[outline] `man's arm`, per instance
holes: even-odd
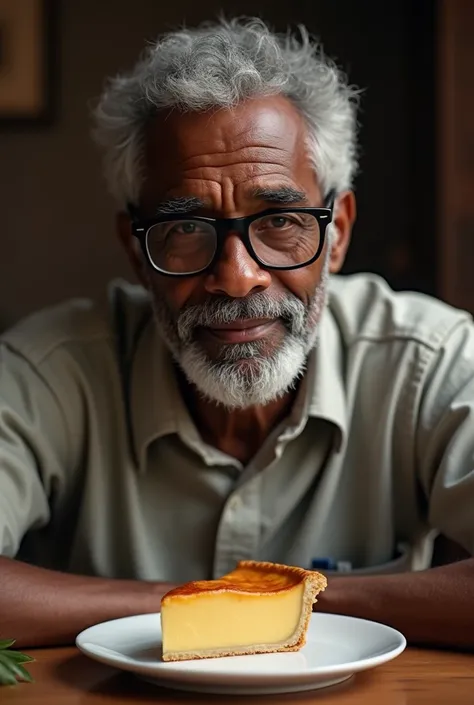
[[[130,615],[159,612],[162,595],[174,586],[169,584],[126,580],[114,580],[65,574],[36,567],[0,556],[0,638],[15,638],[17,646],[26,647],[71,644],[80,631],[98,622]]]
[[[86,419],[82,398],[83,392],[76,381],[83,375],[73,366],[77,363],[58,349],[54,358],[46,358],[41,370],[10,345],[0,343],[0,638],[14,638],[20,647],[71,643],[82,629],[97,622],[128,615],[160,611],[160,596],[172,586],[162,583],[124,581],[75,576],[38,568],[15,560],[24,537],[30,530],[40,530],[50,523],[52,509],[50,498],[54,497],[57,505],[61,496],[67,495],[72,484],[78,482],[75,474],[84,451]],[[20,336],[12,332],[13,343]]]
[[[433,528],[463,549],[468,559],[419,572],[388,575],[333,577],[317,606],[320,610],[371,619],[389,624],[403,632],[410,643],[474,649],[474,484],[474,327],[471,320],[465,318],[449,329],[440,325],[438,332],[443,335],[442,344],[425,369],[420,393],[410,395],[414,408],[404,413],[416,422],[413,449],[417,472],[414,481],[419,491],[422,524]],[[394,440],[394,445],[408,443],[409,434],[405,432]],[[405,402],[409,395],[405,392]]]
[[[411,644],[461,648],[474,650],[474,558],[456,563],[419,572],[378,576],[349,577],[336,577],[328,579],[328,588],[318,599],[317,610],[348,615],[386,623],[401,631]]]

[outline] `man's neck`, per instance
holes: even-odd
[[[280,398],[264,406],[256,406],[245,409],[228,410],[202,397],[197,390],[181,377],[180,384],[182,394],[193,419],[204,441],[214,447],[246,464],[250,461],[262,445],[270,433],[289,413],[296,395],[296,390],[292,390]]]

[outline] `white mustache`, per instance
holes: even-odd
[[[216,324],[227,324],[242,319],[281,319],[293,335],[297,336],[304,333],[308,310],[301,300],[290,294],[278,299],[271,297],[264,293],[258,293],[243,299],[233,299],[225,297],[215,297],[202,304],[187,307],[179,315],[177,321],[177,332],[182,343],[191,342],[193,330],[198,327],[211,327]]]

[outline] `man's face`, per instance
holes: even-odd
[[[290,271],[265,270],[251,258],[238,234],[230,232],[226,238],[221,256],[212,270],[197,276],[177,278],[161,275],[148,266],[144,268],[146,282],[152,294],[156,317],[162,335],[188,379],[206,396],[231,408],[241,408],[270,402],[285,392],[302,372],[308,352],[316,342],[317,326],[324,303],[329,260],[327,243],[321,257],[310,266]],[[226,219],[249,215],[271,207],[318,206],[325,205],[306,148],[307,132],[303,121],[294,107],[281,96],[247,101],[231,111],[180,114],[176,112],[155,118],[148,128],[145,140],[145,178],[139,206],[141,218],[153,218],[162,205],[176,207],[175,199],[198,198],[204,205],[192,214]],[[291,195],[287,204],[275,201],[283,192]]]

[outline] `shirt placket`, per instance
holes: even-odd
[[[239,560],[252,559],[258,554],[261,529],[261,513],[260,506],[261,478],[257,476],[237,487],[229,497],[224,507],[218,529],[216,538],[213,575],[217,578],[234,569]]]

